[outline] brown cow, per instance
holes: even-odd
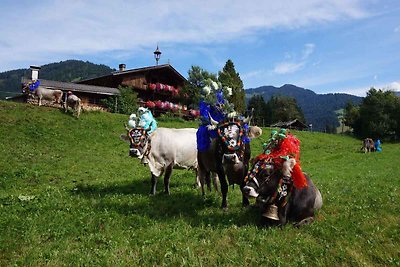
[[[365,153],[374,152],[375,150],[374,143],[373,139],[369,138],[365,138],[363,141],[363,146],[362,144],[361,150],[365,151],[363,152]]]

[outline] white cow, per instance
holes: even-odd
[[[60,104],[61,102],[62,97],[63,93],[61,90],[58,90],[48,89],[41,86],[40,86],[32,92],[32,94],[38,97],[38,105],[41,106],[42,104],[42,99],[44,100],[53,101]]]
[[[81,102],[80,98],[73,94],[69,91],[67,94],[67,99],[65,105],[65,112],[69,111],[68,110],[68,107],[70,107],[73,109],[73,113],[76,114],[76,117],[79,118],[81,110]]]
[[[151,129],[135,128],[128,131],[128,135],[121,135],[121,139],[130,143],[130,150],[129,155],[133,157],[138,157],[143,164],[148,164],[151,172],[151,182],[152,182],[150,194],[154,195],[156,192],[156,185],[158,177],[164,174],[164,181],[165,193],[169,194],[169,183],[173,168],[180,169],[193,169],[197,171],[198,166],[197,159],[196,129],[192,128],[184,128],[180,129],[170,128],[157,128],[154,132],[149,135],[146,133]],[[216,186],[216,180],[213,185]],[[196,183],[199,184],[198,178]]]

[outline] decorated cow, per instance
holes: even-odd
[[[241,189],[245,186],[244,179],[247,173],[251,151],[250,150],[250,139],[261,135],[262,130],[258,127],[248,127],[249,117],[245,118],[236,114],[231,104],[224,98],[224,94],[229,94],[229,88],[222,88],[220,84],[209,80],[207,85],[203,88],[204,99],[200,103],[200,117],[202,123],[197,132],[197,142],[199,169],[199,177],[202,185],[210,179],[210,173],[213,172],[217,173],[220,182],[222,195],[222,202],[221,207],[227,210],[227,202],[228,184],[238,184]],[[242,203],[245,206],[249,204],[247,196],[243,195]],[[202,186],[202,191],[204,195],[204,190]]]
[[[282,128],[281,132],[273,131],[270,139],[264,148],[264,152],[255,158],[253,166],[245,178],[246,184],[242,190],[244,196],[257,198],[257,204],[261,207],[263,216],[270,222],[283,225],[289,221],[293,221],[299,226],[304,224],[308,224],[314,221],[315,210],[322,208],[322,197],[320,192],[308,175],[302,172],[299,159],[300,153],[300,141]]]
[[[38,105],[41,106],[42,104],[42,100],[52,101],[61,105],[61,101],[62,99],[63,93],[61,90],[49,89],[45,88],[42,86],[40,86],[40,80],[34,80],[24,85],[23,90],[24,94],[30,94],[37,97],[38,99]]]

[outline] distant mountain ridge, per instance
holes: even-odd
[[[286,84],[280,87],[268,86],[263,86],[256,88],[245,89],[247,101],[254,95],[262,95],[266,103],[273,96],[279,95],[292,97],[295,98],[299,106],[302,109],[306,119],[306,124],[312,124],[313,130],[322,131],[327,127],[335,127],[339,126],[337,115],[335,111],[344,108],[347,103],[351,101],[353,104],[357,105],[361,103],[362,97],[341,93],[317,94],[311,90],[303,88],[290,84]]]
[[[52,80],[66,82],[76,82],[82,80],[96,77],[110,73],[115,70],[105,65],[92,63],[87,61],[75,60],[67,60],[56,63],[52,63],[41,66],[39,73],[39,79]],[[30,69],[20,69],[8,71],[0,73],[0,99],[3,99],[7,96],[13,96],[21,93],[21,77],[31,77]]]

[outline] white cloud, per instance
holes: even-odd
[[[394,81],[396,82],[393,82],[387,85],[382,87],[383,89],[388,90],[396,91],[400,91],[400,82]]]
[[[400,91],[400,81],[396,81],[386,84],[379,84],[366,86],[362,87],[354,88],[348,88],[336,90],[338,91],[336,92],[343,93],[351,94],[355,95],[365,97],[367,92],[373,87],[377,89],[387,90],[396,91]]]
[[[303,51],[302,59],[305,60],[314,52],[315,45],[311,43],[309,43],[305,45]]]
[[[267,30],[285,28],[294,29],[305,26],[345,19],[358,19],[368,15],[359,0],[338,0],[271,1],[259,0],[243,2],[242,0],[200,1],[180,1],[176,0],[162,1],[150,1],[146,0],[130,1],[118,0],[110,1],[106,0],[100,1],[91,0],[85,1],[48,1],[30,1],[7,1],[2,7],[2,16],[0,16],[0,32],[4,41],[0,43],[0,60],[2,69],[16,67],[23,61],[25,65],[46,63],[50,60],[80,55],[107,53],[125,53],[140,54],[143,50],[153,49],[156,43],[182,44],[209,44],[247,38],[253,38],[256,33]],[[306,46],[303,55],[307,57],[313,50],[314,46]]]
[[[309,57],[314,51],[315,47],[315,45],[311,43],[307,43],[309,44],[305,44],[303,49],[301,53],[301,60],[297,61],[293,60],[289,61],[280,62],[276,64],[273,70],[274,73],[279,74],[284,74],[293,73],[302,69],[305,65],[306,64]],[[293,57],[288,57],[289,53],[285,53],[285,57],[286,59],[290,59]]]
[[[291,62],[281,62],[276,65],[273,71],[274,73],[279,74],[286,74],[295,72],[299,70],[304,67],[304,62],[297,63]]]

